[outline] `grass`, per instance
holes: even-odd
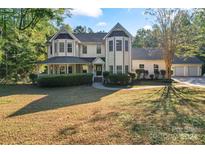
[[[168,88],[159,88],[143,90],[133,90],[109,91],[99,90],[86,86],[58,88],[40,88],[29,85],[14,85],[6,86],[0,85],[0,144],[205,144],[205,89],[197,88],[191,88],[183,87],[172,90]]]

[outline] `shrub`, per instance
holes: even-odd
[[[132,82],[133,82],[136,76],[136,74],[134,73],[128,72],[128,74],[130,77]]]
[[[148,76],[149,72],[150,71],[146,70],[144,72],[144,78],[146,78]]]
[[[38,75],[36,74],[30,74],[29,77],[30,81],[31,79],[32,84],[35,84],[37,81]]]
[[[109,75],[110,73],[108,71],[104,71],[106,72],[103,72],[104,84],[107,84]]]
[[[137,79],[140,79],[141,71],[141,69],[136,69],[135,71],[137,75]]]
[[[162,76],[163,80],[164,79],[166,74],[166,70],[160,70],[160,72]]]
[[[154,70],[155,79],[158,79],[159,78],[159,74],[160,74],[159,70]]]
[[[50,87],[67,86],[75,86],[79,85],[92,84],[92,79],[93,75],[91,74],[73,74],[71,75],[65,75],[51,76],[47,76],[39,77],[37,80],[38,85],[41,86],[46,87]]]
[[[150,74],[150,79],[153,80],[154,79],[154,75],[152,74]]]
[[[127,85],[129,83],[130,77],[128,74],[112,74],[110,75],[109,76],[109,80],[110,84],[117,85]]]

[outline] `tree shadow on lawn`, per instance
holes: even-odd
[[[102,100],[100,99],[103,97],[111,94],[115,91],[108,91],[95,89],[89,86],[78,86],[76,87],[70,87],[50,88],[38,88],[34,87],[34,89],[30,90],[26,88],[25,91],[23,89],[18,93],[17,88],[15,92],[10,92],[10,96],[12,94],[19,94],[26,95],[26,94],[33,95],[45,95],[44,97],[33,101],[10,115],[8,117],[20,116],[21,115],[33,113],[61,108],[79,104],[92,103]]]
[[[174,134],[179,137],[179,134],[186,134],[190,135],[191,134],[200,136],[204,135],[205,131],[205,122],[204,105],[205,107],[204,91],[190,88],[177,88],[172,85],[168,85],[163,88],[157,91],[154,95],[158,94],[159,97],[150,100],[148,99],[149,107],[144,108],[144,112],[146,119],[144,122],[141,122],[137,119],[133,121],[130,128],[131,132],[147,136],[150,144],[163,144],[167,138],[167,134]],[[137,105],[141,105],[145,101],[139,100],[134,103]],[[150,94],[151,97],[147,96],[146,98],[153,98],[153,94]],[[193,141],[187,141],[187,143],[196,143]],[[202,140],[198,142],[203,142]]]

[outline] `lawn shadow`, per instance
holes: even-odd
[[[37,95],[46,95],[41,98],[31,102],[22,108],[18,110],[7,117],[12,117],[17,116],[34,113],[38,112],[51,110],[70,106],[79,104],[92,103],[99,101],[105,96],[112,94],[115,91],[108,91],[95,89],[89,86],[78,86],[76,87],[71,87],[51,88],[42,88],[44,89],[39,88],[35,88],[31,90],[25,89],[26,90],[21,89],[20,93],[16,92],[15,94],[19,94],[26,95],[24,94]]]

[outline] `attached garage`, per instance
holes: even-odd
[[[183,66],[178,66],[174,67],[174,76],[185,76],[185,67]]]
[[[188,66],[188,76],[198,76],[199,72],[198,74],[199,66]]]

